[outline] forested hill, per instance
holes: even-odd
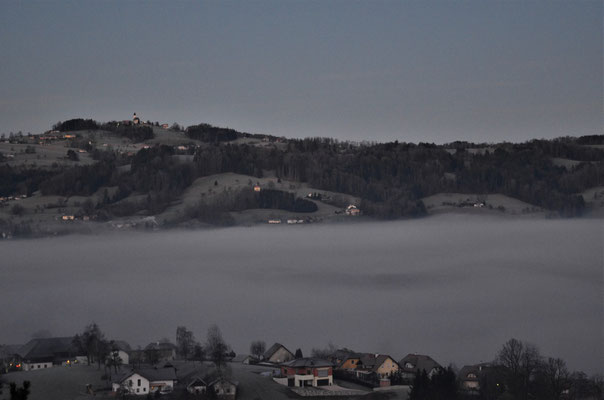
[[[163,211],[173,202],[198,178],[228,172],[256,177],[273,176],[277,179],[304,183],[313,188],[351,195],[361,199],[359,206],[366,215],[382,218],[417,217],[427,213],[421,198],[440,193],[503,194],[542,208],[562,217],[580,216],[585,208],[584,190],[604,185],[604,136],[565,137],[553,140],[533,140],[523,143],[478,144],[459,142],[443,145],[398,142],[380,143],[354,143],[323,138],[290,139],[248,134],[204,124],[183,129],[176,125],[164,130],[152,123],[136,126],[113,123],[101,124],[91,120],[71,120],[54,126],[55,130],[41,135],[4,137],[0,147],[0,196],[30,195],[38,191],[44,196],[89,196],[103,188],[114,187],[119,189],[92,206],[98,214],[110,219],[116,214],[154,215]],[[63,146],[67,153],[72,149],[81,153],[66,154],[70,161],[43,164],[35,161],[18,163],[8,148],[27,144],[38,160],[48,146]],[[220,212],[240,210],[257,205],[251,198],[237,198],[220,206],[204,204]],[[129,210],[117,207],[117,203],[133,194],[146,196]],[[77,154],[85,153],[91,162],[78,161]],[[112,145],[105,144],[112,136],[117,141]],[[48,136],[55,134],[56,140],[50,142]]]

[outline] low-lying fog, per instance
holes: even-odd
[[[603,225],[601,220],[511,220],[449,215],[409,221],[297,226],[265,226],[197,231],[76,236],[0,243],[1,264],[0,277],[0,343],[25,343],[36,330],[47,329],[56,336],[71,335],[82,330],[90,322],[95,320],[110,338],[126,340],[135,347],[168,336],[173,342],[177,325],[186,325],[203,341],[209,325],[216,323],[236,352],[247,354],[251,340],[264,339],[268,347],[277,340],[293,351],[299,347],[308,355],[312,347],[326,347],[328,342],[360,351],[389,353],[397,359],[411,352],[426,353],[445,365],[453,361],[456,365],[491,360],[504,342],[513,337],[535,343],[544,355],[564,358],[571,368],[594,372],[603,371]]]

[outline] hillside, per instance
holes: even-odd
[[[524,143],[479,144],[458,142],[445,145],[400,143],[354,143],[322,138],[288,139],[266,135],[250,134],[204,124],[183,128],[176,125],[169,129],[156,123],[134,125],[128,121],[100,123],[92,120],[75,119],[54,125],[53,130],[38,135],[1,137],[0,142],[0,236],[8,237],[97,231],[103,229],[190,227],[220,225],[250,225],[272,221],[308,223],[354,219],[356,211],[346,212],[348,205],[358,206],[363,216],[381,219],[419,217],[435,213],[452,212],[542,217],[601,216],[604,178],[604,136],[565,137],[553,140],[535,140]]]

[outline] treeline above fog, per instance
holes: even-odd
[[[604,136],[589,136],[548,140],[534,140],[520,144],[506,143],[480,145],[464,142],[456,142],[446,145],[423,143],[416,144],[399,142],[358,144],[323,138],[283,139],[276,143],[274,137],[265,136],[270,145],[256,146],[232,141],[236,138],[257,136],[202,124],[186,128],[182,136],[202,140],[189,147],[192,161],[184,162],[173,156],[178,152],[173,146],[157,145],[130,155],[109,150],[89,149],[97,163],[93,166],[57,166],[50,168],[0,165],[0,195],[31,194],[40,189],[44,195],[90,195],[102,187],[116,186],[119,190],[111,196],[107,195],[96,207],[98,213],[107,217],[140,213],[154,214],[162,211],[184,191],[196,178],[229,172],[261,177],[267,171],[274,171],[276,178],[306,183],[315,188],[359,196],[362,200],[360,206],[365,214],[380,218],[418,217],[427,213],[421,198],[443,192],[455,192],[477,194],[501,193],[524,201],[564,217],[580,216],[586,205],[581,192],[604,183],[604,150],[594,146],[604,144]],[[80,125],[67,121],[56,128],[66,129],[102,127],[106,130],[138,142],[154,137],[151,127],[122,127],[79,119]],[[234,211],[277,201],[239,196],[227,203]],[[132,193],[147,194],[146,200],[125,206],[114,204]],[[553,158],[577,160],[572,167],[557,166]],[[295,200],[287,199],[289,205],[276,208],[291,209]],[[117,168],[129,164],[129,169]],[[221,212],[230,211],[221,206]]]

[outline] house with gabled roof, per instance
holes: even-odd
[[[186,389],[188,393],[195,394],[202,394],[206,393],[208,385],[207,384],[202,378],[198,376],[194,376],[187,385]]]
[[[281,375],[287,378],[287,385],[293,387],[305,387],[310,386],[314,387],[332,385],[333,383],[333,364],[329,361],[316,358],[300,358],[281,364]]]
[[[287,349],[286,347],[279,343],[275,343],[264,353],[263,357],[263,361],[278,364],[286,362],[294,359],[294,354]]]
[[[343,349],[338,349],[332,353],[327,357],[329,361],[330,361],[335,365],[337,366],[339,364],[345,359],[354,354],[358,355],[359,354],[354,351],[346,348],[341,348]]]
[[[121,364],[129,364],[129,354],[132,350],[130,345],[126,342],[122,340],[113,340],[111,343],[111,352],[118,356],[121,361]]]
[[[467,391],[477,393],[480,389],[480,381],[488,372],[492,368],[491,364],[487,363],[479,363],[481,364],[470,365],[466,365],[460,370],[458,374],[458,378],[461,383],[462,388]]]
[[[418,354],[409,354],[400,360],[399,365],[401,366],[403,379],[410,380],[414,379],[417,373],[426,372],[429,378],[431,378],[435,374],[442,369],[441,365],[429,356]]]
[[[362,379],[366,379],[368,375],[374,374],[379,378],[387,378],[399,371],[399,365],[390,355],[380,354],[364,353],[360,355],[358,364],[354,370],[358,378]]]
[[[177,380],[176,373],[174,368],[147,368],[143,369],[134,369],[116,376],[112,384],[112,391],[117,392],[121,391],[135,395],[146,395],[157,392],[164,393],[168,393],[172,391]]]
[[[173,343],[167,342],[163,342],[157,341],[159,342],[152,342],[148,344],[145,348],[145,350],[153,350],[157,351],[159,361],[162,362],[172,361],[176,359],[176,351],[177,347]]]
[[[64,363],[70,363],[76,361],[77,350],[73,343],[73,337],[56,337],[52,338],[40,338],[31,340],[20,348],[17,352],[18,358],[21,360],[22,370],[27,371],[37,369],[43,369],[52,367],[54,365],[60,365]]]
[[[208,390],[211,390],[218,398],[223,399],[227,399],[232,400],[236,399],[237,389],[239,382],[230,380],[222,376],[220,376],[209,384],[208,385]]]

